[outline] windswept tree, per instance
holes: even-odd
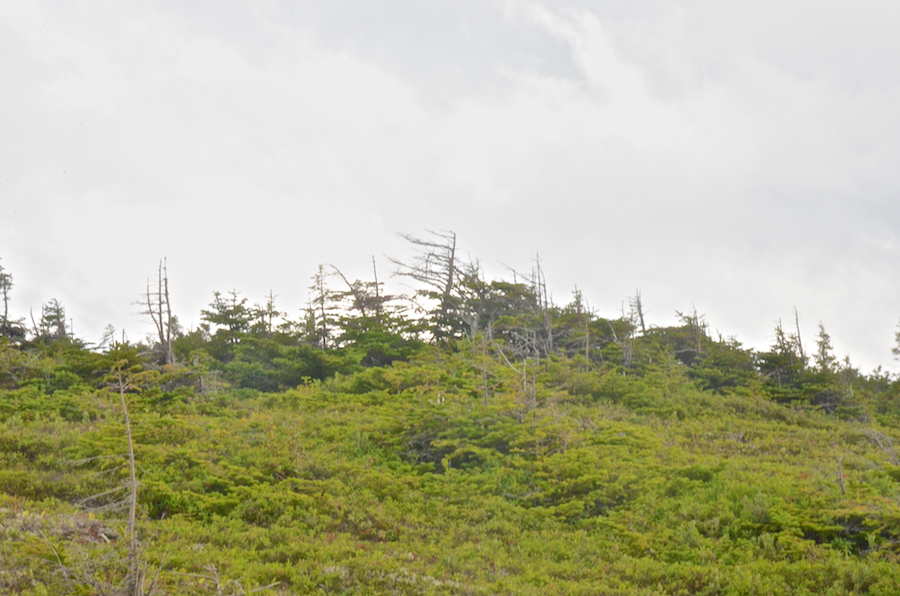
[[[452,231],[428,232],[429,238],[420,238],[406,234],[400,235],[413,245],[417,252],[409,263],[391,258],[391,262],[396,265],[395,275],[409,278],[419,283],[421,287],[416,290],[417,295],[433,303],[431,308],[423,308],[430,318],[432,335],[435,340],[442,341],[458,335],[460,331],[460,323],[456,313],[460,300],[458,288],[462,267],[458,255],[456,234]]]
[[[535,257],[535,265],[530,273],[524,275],[513,271],[514,278],[512,282],[485,280],[479,261],[461,258],[455,233],[427,231],[430,236],[425,239],[409,235],[401,235],[416,248],[416,254],[409,262],[391,259],[397,267],[394,274],[417,281],[416,296],[424,302],[419,308],[426,316],[433,340],[440,341],[462,338],[474,339],[479,332],[484,332],[488,338],[504,339],[509,350],[518,357],[544,357],[553,352],[552,305],[539,257]]]

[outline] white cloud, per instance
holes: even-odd
[[[527,269],[532,252],[539,250],[560,301],[577,282],[603,314],[614,315],[620,301],[639,285],[656,321],[665,324],[694,301],[722,331],[764,346],[775,320],[797,304],[811,338],[821,317],[838,344],[867,366],[887,361],[897,309],[884,297],[897,294],[898,205],[899,74],[889,58],[896,54],[895,8],[872,4],[790,10],[768,3],[745,7],[708,3],[485,3],[426,5],[398,0],[377,5],[311,2],[206,8],[162,3],[131,5],[19,4],[0,13],[0,75],[15,92],[0,95],[0,109],[17,117],[4,123],[0,144],[0,182],[4,214],[0,221],[0,257],[17,278],[17,308],[59,296],[86,335],[96,337],[107,322],[135,329],[132,306],[159,257],[168,256],[179,313],[194,322],[213,291],[235,287],[256,301],[272,287],[291,310],[303,304],[309,277],[319,262],[333,262],[352,275],[368,275],[370,254],[402,255],[405,249],[393,232],[440,228],[457,230],[463,245],[497,272],[500,262]]]

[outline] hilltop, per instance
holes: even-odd
[[[423,285],[416,304],[383,293],[378,282],[340,280],[342,290],[332,290],[324,267],[314,279],[315,297],[304,321],[288,322],[273,304],[250,306],[237,293],[215,294],[201,328],[185,333],[170,314],[163,267],[157,290],[144,296],[159,337],[142,345],[113,340],[92,348],[72,337],[50,308],[33,331],[6,319],[0,347],[0,589],[9,594],[150,594],[767,594],[894,594],[900,582],[900,464],[893,444],[900,436],[900,381],[878,371],[866,375],[834,357],[824,327],[810,348],[797,333],[778,326],[770,351],[745,350],[736,338],[712,337],[702,315],[682,312],[676,327],[656,327],[644,320],[639,293],[619,320],[597,318],[579,294],[563,307],[547,300],[539,269],[522,281],[482,280],[476,268],[455,262],[442,244],[423,253],[445,257],[434,270],[417,260],[405,270]]]

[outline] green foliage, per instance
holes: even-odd
[[[113,407],[95,388],[117,361],[143,391],[130,397],[135,449],[141,475],[140,504],[148,561],[162,565],[160,593],[212,594],[216,584],[247,590],[279,582],[272,593],[345,592],[377,593],[746,594],[761,593],[890,594],[899,580],[900,464],[892,450],[897,428],[843,420],[825,411],[774,402],[747,371],[748,353],[732,342],[708,342],[690,367],[678,361],[665,333],[649,335],[632,370],[611,363],[590,370],[583,356],[513,363],[476,341],[456,344],[456,350],[422,349],[408,361],[311,379],[303,363],[314,348],[247,336],[232,346],[233,358],[221,367],[236,387],[271,387],[271,392],[202,394],[191,389],[202,369],[148,369],[136,351],[120,346],[95,361],[105,367],[89,375],[77,373],[89,357],[51,357],[38,383],[5,390],[0,400],[0,529],[6,538],[0,547],[2,589],[11,594],[74,593],[88,584],[71,574],[68,585],[59,563],[113,581],[123,573],[121,545],[107,539],[124,531],[112,497],[100,496],[125,480],[123,426]],[[892,381],[857,378],[856,398],[895,391]]]
[[[95,352],[69,337],[0,343],[0,593],[32,595],[110,593],[128,581],[126,525],[121,508],[130,477],[120,396],[127,402],[139,484],[138,532],[148,570],[160,567],[160,594],[321,593],[410,594],[894,594],[900,578],[900,461],[893,444],[900,439],[900,381],[881,371],[866,375],[833,357],[828,336],[821,327],[815,355],[807,359],[798,336],[779,329],[771,350],[756,354],[733,339],[711,338],[701,316],[691,312],[676,327],[647,327],[634,312],[612,321],[595,317],[579,294],[564,308],[549,304],[538,272],[527,284],[482,280],[479,269],[460,267],[448,293],[432,285],[439,322],[409,319],[374,282],[347,281],[341,293],[325,288],[326,270],[320,269],[318,314],[312,309],[309,329],[279,318],[271,293],[265,307],[251,306],[235,292],[216,298],[204,315],[205,326],[175,338],[176,363],[158,365],[140,347],[117,344]],[[425,343],[424,329],[432,330],[443,341]]]

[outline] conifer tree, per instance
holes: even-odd
[[[249,331],[251,313],[248,307],[246,298],[240,298],[240,293],[232,289],[225,298],[220,292],[214,292],[214,299],[210,306],[210,310],[201,310],[201,319],[220,328],[215,335],[224,337],[227,343],[238,343],[241,336]]]
[[[5,337],[11,340],[15,341],[23,339],[25,335],[21,320],[12,320],[9,316],[9,310],[10,292],[14,284],[12,274],[6,271],[0,263],[0,297],[3,303],[2,318],[0,318],[0,337]]]
[[[897,331],[895,331],[895,344],[892,349],[892,353],[895,359],[900,360],[900,322],[897,326]]]
[[[821,321],[819,323],[816,345],[815,365],[818,372],[833,372],[837,361],[834,355],[832,342]]]

